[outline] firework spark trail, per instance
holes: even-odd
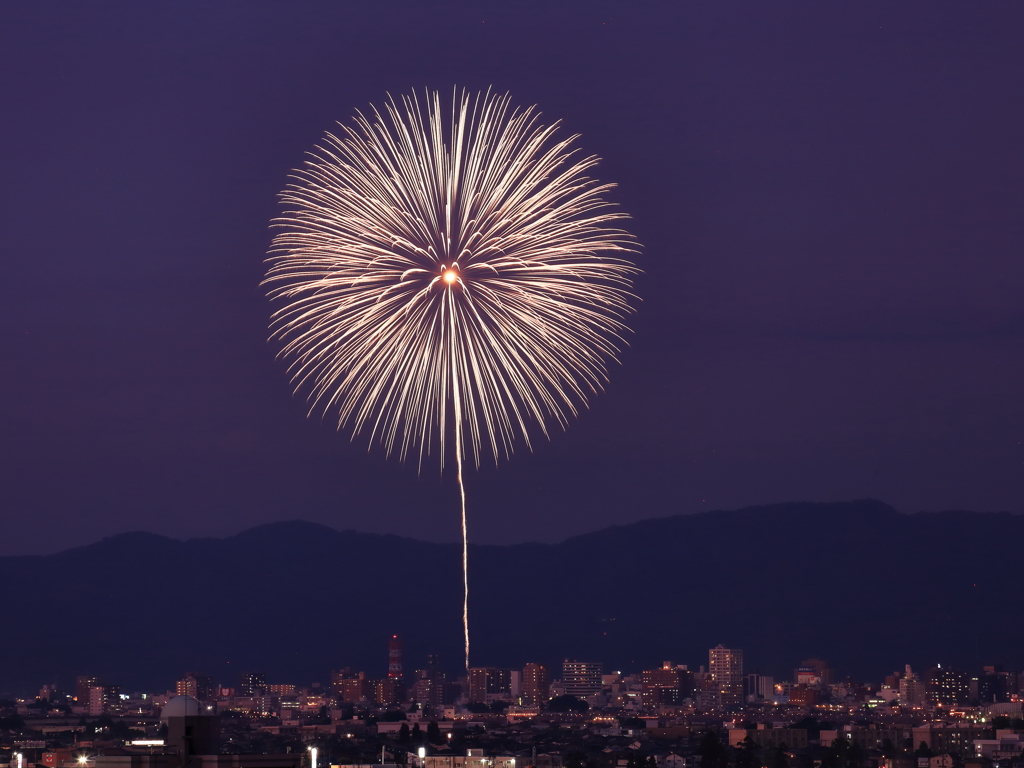
[[[439,93],[427,93],[423,104],[414,93],[358,116],[339,136],[328,135],[281,195],[286,211],[274,224],[281,229],[271,249],[266,280],[270,296],[281,304],[272,317],[273,335],[281,339],[296,390],[306,390],[313,411],[336,413],[338,429],[347,426],[404,459],[417,453],[419,468],[435,449],[442,468],[454,447],[462,510],[464,602],[463,619],[468,669],[468,543],[463,465],[469,450],[478,468],[482,453],[509,458],[518,439],[530,447],[532,429],[548,437],[550,424],[565,425],[607,381],[607,361],[614,360],[623,341],[635,267],[625,256],[636,249],[629,234],[609,224],[626,216],[601,197],[611,188],[586,176],[598,158],[580,156],[571,146],[576,137],[555,140],[557,125],[541,126],[533,109],[512,109],[508,95],[455,93],[446,115]]]
[[[463,582],[463,623],[465,667],[468,675],[470,668],[470,645],[468,615],[468,598],[469,594],[468,581],[468,533],[466,511],[466,499],[462,473],[462,459],[461,450],[457,448],[457,476],[460,493],[461,503],[462,556]],[[456,415],[457,427],[460,419]]]

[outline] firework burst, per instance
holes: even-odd
[[[483,453],[507,459],[520,439],[529,447],[531,430],[548,436],[550,425],[564,426],[607,380],[607,362],[617,356],[626,328],[622,320],[630,311],[633,240],[612,222],[626,217],[602,197],[611,188],[586,176],[598,160],[570,147],[576,137],[555,140],[557,125],[541,126],[534,109],[512,109],[507,95],[461,93],[446,110],[438,93],[427,92],[422,103],[415,93],[361,115],[338,136],[329,134],[281,195],[286,211],[274,224],[281,229],[273,241],[265,284],[279,306],[272,319],[273,334],[281,339],[296,389],[307,392],[313,411],[336,414],[338,429],[346,428],[404,459],[414,453],[419,463],[436,450],[443,468],[453,451],[462,499],[464,577],[467,545],[462,467],[469,454],[478,467]],[[467,601],[463,599],[468,667]]]

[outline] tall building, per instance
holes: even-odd
[[[1017,674],[1005,672],[1002,666],[984,666],[982,675],[977,678],[975,683],[976,693],[972,698],[976,698],[982,703],[1001,703],[1010,701],[1012,696],[1019,694],[1020,687]]]
[[[773,677],[754,673],[745,675],[745,682],[744,693],[746,697],[752,696],[759,699],[773,700],[775,694]]]
[[[370,699],[371,689],[370,681],[366,679],[365,673],[361,672],[356,674],[347,668],[343,670],[332,672],[332,679],[331,684],[332,692],[340,702],[353,703],[364,701]]]
[[[720,644],[714,648],[709,650],[709,675],[715,690],[720,695],[722,706],[728,706],[737,705],[743,703],[743,651],[739,649],[728,649]]]
[[[925,684],[926,697],[929,703],[936,704],[967,704],[970,700],[970,679],[966,673],[953,668],[944,668],[940,665],[929,670],[926,675]]]
[[[512,671],[493,667],[470,668],[468,697],[470,702],[481,702],[486,703],[501,700],[510,700],[512,696]]]
[[[112,706],[116,704],[119,698],[120,688],[116,686],[94,686],[89,689],[88,701],[89,713],[90,716],[100,716],[110,712]]]
[[[265,672],[249,672],[242,674],[240,679],[239,694],[242,696],[259,696],[265,693],[267,685]]]
[[[686,698],[692,694],[693,688],[692,674],[684,667],[679,667],[665,661],[660,669],[648,670],[641,673],[640,678],[642,689],[641,695],[643,704],[647,707],[657,707],[663,705],[678,705]]]
[[[549,700],[550,677],[546,667],[536,663],[527,663],[522,670],[521,695],[521,704],[525,706],[540,706]]]
[[[392,705],[402,703],[405,699],[405,684],[401,677],[397,678],[388,677],[380,680],[371,681],[371,695],[374,702],[383,705]]]
[[[212,688],[211,682],[209,677],[200,673],[190,672],[186,672],[185,676],[176,682],[176,695],[189,695],[201,701],[206,701],[211,698]]]
[[[58,690],[55,684],[44,684],[37,695],[38,699],[46,701],[55,701],[59,696]]]
[[[800,666],[794,673],[794,681],[798,684],[802,682],[811,685],[830,685],[833,680],[833,674],[831,669],[825,661],[819,658],[814,657],[801,661]],[[800,680],[802,670],[804,675],[809,671],[814,680]]]
[[[431,678],[429,670],[418,670],[415,675],[411,689],[412,701],[429,706],[433,704],[432,697],[434,682]]]
[[[905,674],[899,679],[899,701],[902,706],[924,706],[926,697],[926,689],[925,685],[916,674],[912,672],[910,665],[906,665],[905,670]]]
[[[603,687],[602,680],[602,664],[593,662],[583,662],[572,660],[564,660],[562,667],[562,679],[564,694],[583,698],[600,693]]]
[[[76,678],[75,691],[75,700],[81,704],[88,704],[90,697],[90,689],[101,685],[99,678],[94,676],[79,676]]]
[[[388,678],[395,680],[403,678],[402,661],[402,644],[395,634],[389,642],[389,657]]]
[[[433,654],[428,654],[427,668],[416,672],[412,693],[413,700],[421,704],[428,705],[433,708],[438,708],[455,704],[462,694],[462,687],[458,683],[449,681],[441,668],[437,655]]]

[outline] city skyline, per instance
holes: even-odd
[[[909,665],[882,673],[874,680],[838,679],[826,661],[816,658],[801,660],[790,677],[765,675],[743,669],[743,649],[727,649],[720,644],[707,651],[706,663],[693,667],[668,661],[655,668],[644,670],[610,670],[600,662],[565,658],[557,670],[531,661],[511,668],[489,666],[471,667],[468,674],[449,676],[436,665],[436,655],[428,655],[428,665],[405,674],[394,672],[392,660],[398,637],[388,640],[388,672],[378,676],[349,667],[333,670],[327,676],[329,682],[315,681],[305,684],[271,681],[263,671],[240,672],[236,681],[216,681],[201,672],[189,671],[167,688],[166,696],[192,697],[201,702],[242,697],[257,707],[269,706],[269,699],[311,695],[326,697],[340,704],[395,706],[412,703],[436,709],[469,705],[543,706],[556,699],[568,697],[602,706],[613,706],[598,699],[621,682],[633,685],[632,709],[655,711],[682,707],[733,710],[757,703],[789,704],[809,708],[828,702],[801,696],[806,689],[827,692],[839,689],[858,699],[877,693],[873,707],[883,703],[913,708],[947,705],[972,705],[1024,701],[1024,671],[1007,670],[1001,665],[984,665],[976,674],[940,663],[918,673]],[[102,715],[124,698],[121,687],[98,675],[78,675],[70,687],[48,683],[40,686],[36,699],[51,699],[63,691],[93,716]],[[439,692],[422,681],[452,687]],[[165,695],[151,690],[146,696]]]
[[[530,662],[520,669],[479,667],[452,684],[430,656],[427,666],[404,675],[401,637],[381,638],[379,651],[388,672],[376,680],[350,667],[332,672],[330,685],[282,683],[257,670],[241,673],[235,687],[224,687],[200,672],[187,672],[168,691],[127,692],[95,675],[78,675],[72,690],[46,684],[33,696],[0,700],[0,755],[9,753],[11,768],[86,768],[184,768],[197,762],[248,768],[318,768],[319,764],[371,766],[375,762],[399,768],[678,768],[817,768],[1017,768],[1024,754],[1024,672],[986,665],[977,675],[940,665],[918,672],[907,665],[874,684],[838,679],[826,660],[805,658],[784,678],[748,674],[743,665],[744,649],[716,646],[706,650],[706,664],[695,672],[669,661],[640,673],[604,672],[600,662],[564,659],[557,671]],[[550,681],[535,702],[529,679]],[[738,679],[742,686],[737,699],[731,686]]]

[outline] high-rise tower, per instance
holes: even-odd
[[[388,677],[392,679],[400,679],[403,677],[402,666],[402,645],[395,634],[389,642],[389,666]]]
[[[741,704],[743,700],[743,651],[739,649],[728,649],[721,645],[709,650],[709,673],[721,698],[721,703],[726,706]]]
[[[550,681],[547,667],[537,663],[527,663],[523,669],[522,674],[522,704],[529,706],[536,706],[546,703],[549,698],[549,687]]]

